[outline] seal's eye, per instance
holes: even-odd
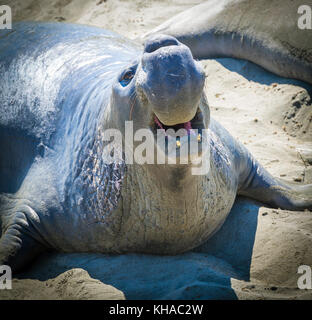
[[[133,78],[135,73],[134,70],[129,70],[127,71],[121,76],[120,81],[121,85],[125,87],[126,86],[130,83]]]

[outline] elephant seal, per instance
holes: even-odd
[[[245,195],[276,207],[299,210],[312,208],[312,186],[291,186],[274,178],[219,124],[210,117],[208,103],[203,91],[205,76],[199,62],[194,60],[189,48],[173,37],[165,35],[156,35],[146,41],[143,49],[131,41],[109,32],[97,28],[68,24],[24,22],[13,25],[13,30],[0,31],[0,58],[1,64],[0,105],[0,206],[2,233],[0,244],[0,264],[8,264],[17,272],[45,249],[69,252],[179,254],[200,245],[219,229],[229,213],[237,194]],[[163,150],[169,159],[168,135],[164,150],[155,137],[164,131],[183,129],[187,133],[176,140],[175,150],[195,136],[199,151],[193,154],[191,149],[187,149],[186,158],[196,157],[203,162],[208,158],[209,170],[203,174],[193,174],[193,169],[199,166],[198,162],[164,164],[126,161],[126,151],[119,152],[117,142],[107,139],[107,129],[114,129],[119,132],[123,145],[127,145],[126,120],[133,124],[133,132],[146,129],[155,143],[152,151]],[[134,147],[140,147],[139,139],[134,136]],[[114,162],[107,161],[114,156]]]
[[[143,38],[153,34],[162,33],[174,36],[180,41],[191,48],[194,58],[209,58],[230,57],[244,59],[253,62],[274,73],[283,77],[298,79],[312,84],[312,33],[310,28],[301,29],[298,24],[301,14],[299,8],[308,2],[300,0],[209,0],[173,17],[147,34]]]

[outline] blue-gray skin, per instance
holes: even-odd
[[[199,63],[194,60],[189,49],[172,37],[159,35],[147,40],[142,54],[142,48],[119,36],[97,28],[66,24],[36,23],[18,23],[10,30],[0,31],[0,151],[0,212],[2,231],[0,242],[0,264],[8,264],[17,272],[43,251],[49,249],[65,252],[78,252],[176,254],[189,250],[203,243],[222,225],[230,210],[237,194],[243,194],[275,207],[298,210],[312,209],[312,186],[289,186],[275,179],[219,124],[210,118],[209,109],[204,92],[204,73]],[[106,161],[112,145],[104,141],[104,129],[115,128],[124,133],[125,121],[132,119],[134,132],[141,128],[149,128],[154,135],[157,128],[155,115],[163,127],[174,128],[191,121],[193,129],[208,129],[208,154],[203,152],[199,156],[210,158],[210,171],[205,175],[192,175],[193,165],[126,164],[123,157],[111,165]]]
[[[299,29],[298,22],[301,17],[308,26],[310,21],[304,17],[302,12],[298,14],[299,6],[308,5],[308,1],[300,0],[209,0],[173,17],[156,28],[147,35],[162,33],[173,36],[191,48],[194,58],[206,58],[233,57],[251,61],[274,73],[283,77],[299,79],[312,84],[312,33],[309,28]]]

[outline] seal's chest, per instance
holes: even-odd
[[[121,250],[137,252],[155,253],[162,254],[174,254],[192,249],[207,240],[220,226],[224,221],[228,214],[233,204],[236,193],[232,186],[226,183],[223,176],[214,171],[214,174],[198,177],[194,183],[178,192],[169,192],[170,189],[158,190],[150,183],[145,186],[141,193],[132,191],[132,195],[129,196],[128,210],[123,221],[122,232],[123,238],[121,242]]]

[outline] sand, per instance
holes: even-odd
[[[222,229],[209,241],[198,250],[174,257],[166,257],[139,255],[108,256],[104,255],[59,254],[43,256],[30,270],[18,277],[37,280],[14,280],[23,286],[23,281],[40,281],[41,285],[67,271],[76,268],[87,270],[91,277],[122,291],[127,299],[283,299],[312,299],[312,290],[301,290],[297,289],[298,267],[304,264],[312,267],[312,215],[310,211],[296,212],[266,208],[261,204],[239,197]],[[207,77],[205,88],[213,117],[217,119],[230,133],[244,144],[270,173],[289,182],[300,184],[312,183],[312,103],[308,88],[302,83],[277,77],[248,62],[231,59],[202,60]],[[9,2],[13,10],[13,20],[63,21],[93,25],[112,30],[133,39],[137,38],[178,13],[202,2],[193,0],[158,1],[66,0],[18,0]],[[36,290],[29,291],[25,294],[3,296],[0,290],[0,298],[23,299],[39,298]],[[94,297],[91,286],[89,295],[70,295],[74,298],[86,299]],[[53,288],[50,299],[65,298]],[[42,298],[50,295],[42,292]]]

